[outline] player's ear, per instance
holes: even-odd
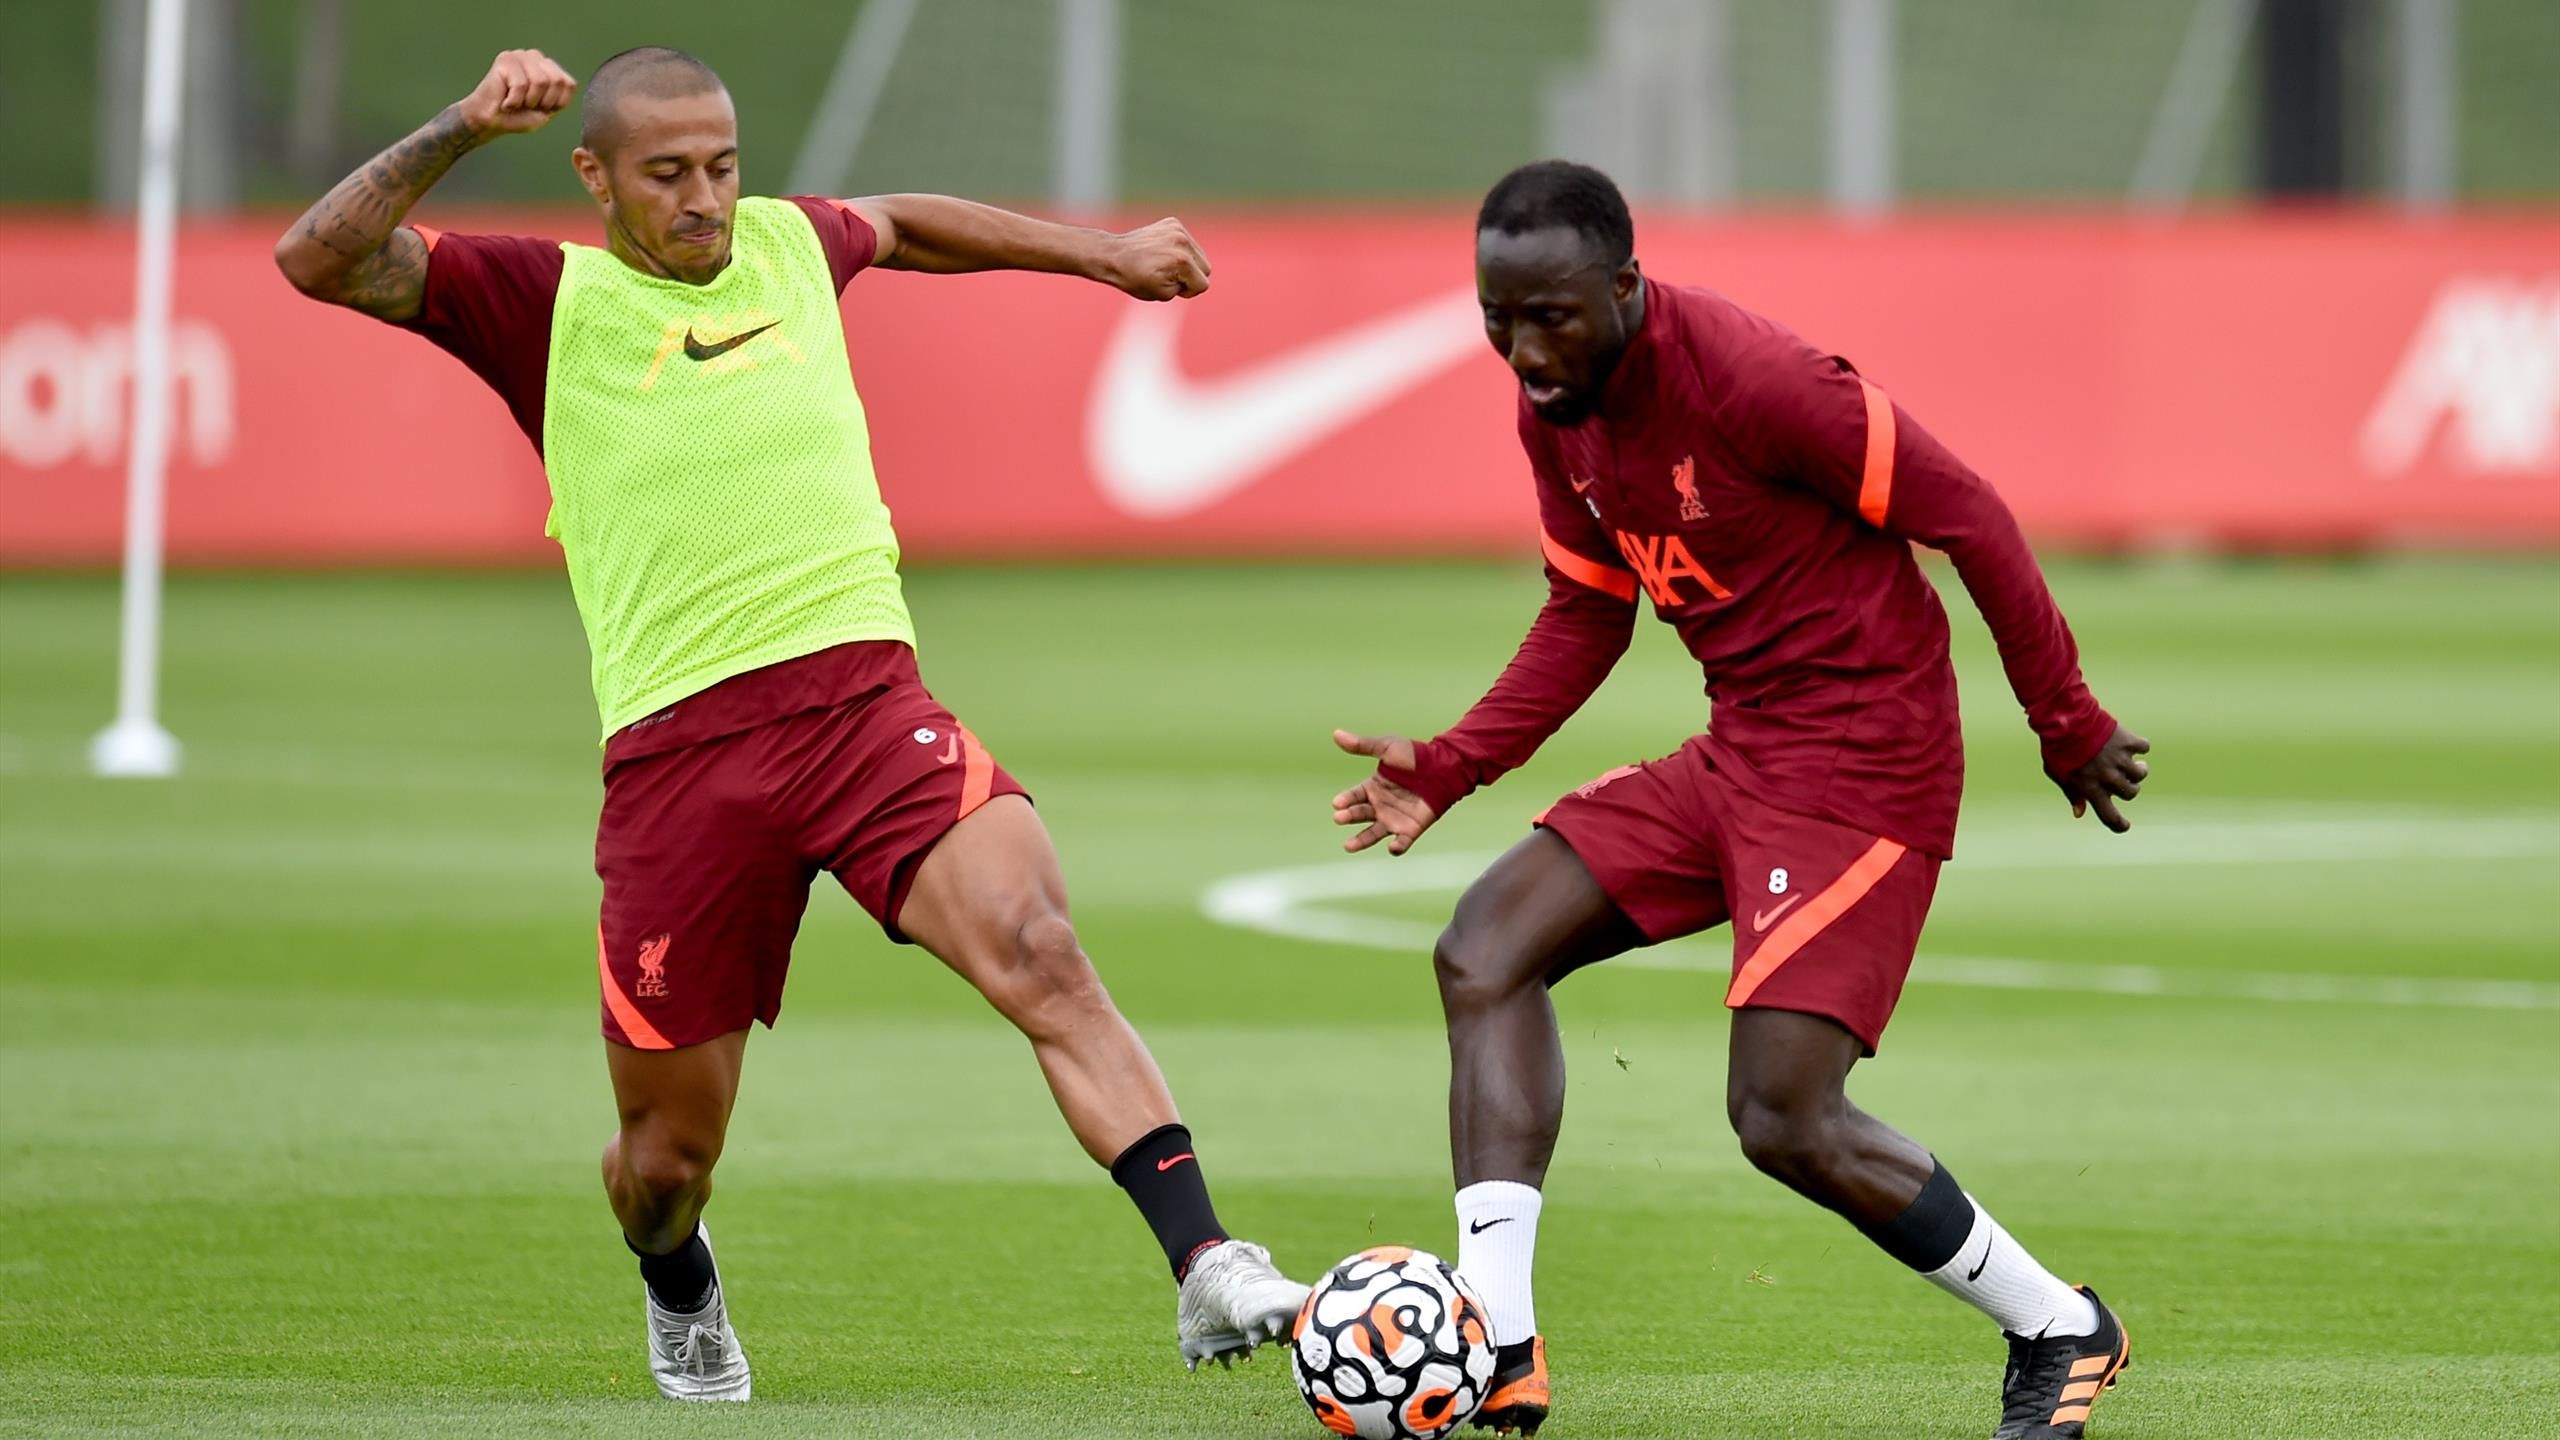
[[[582,145],[572,151],[573,166],[580,180],[598,205],[610,204],[611,195],[606,163],[598,153]]]
[[[1642,279],[1639,262],[1632,255],[1616,272],[1613,278],[1613,297],[1621,304],[1631,301],[1641,285]]]

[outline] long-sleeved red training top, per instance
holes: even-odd
[[[2008,508],[1991,487],[1846,362],[1710,291],[1647,282],[1644,318],[1590,417],[1570,427],[1547,424],[1521,399],[1518,430],[1536,479],[1550,596],[1508,668],[1457,726],[1419,747],[1415,770],[1385,772],[1440,811],[1519,765],[1594,693],[1629,643],[1638,596],[1646,597],[1702,666],[1713,711],[1707,750],[1716,771],[1743,792],[1783,810],[1833,820],[1941,857],[1951,856],[1962,785],[1962,744],[1946,614],[1908,547],[1913,540],[1946,553],[1986,621],[2052,774],[2068,774],[2098,753],[2116,726],[2081,680],[2075,643]]]

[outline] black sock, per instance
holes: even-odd
[[[662,1255],[647,1254],[632,1246],[633,1253],[639,1257],[639,1268],[650,1293],[664,1309],[684,1315],[703,1309],[718,1278],[711,1253],[697,1226],[687,1240],[672,1251]]]
[[[1187,1127],[1172,1123],[1150,1132],[1127,1148],[1110,1166],[1111,1177],[1128,1193],[1161,1244],[1176,1280],[1182,1279],[1197,1254],[1229,1238],[1217,1219]]]
[[[1900,1215],[1878,1226],[1859,1225],[1862,1232],[1888,1254],[1923,1275],[1939,1270],[1955,1258],[1972,1231],[1976,1208],[1944,1166],[1933,1161],[1933,1171],[1914,1201]]]

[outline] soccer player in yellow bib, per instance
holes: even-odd
[[[963,976],[1024,1033],[1077,1140],[1130,1193],[1174,1269],[1182,1357],[1225,1360],[1283,1332],[1307,1292],[1218,1224],[1193,1143],[1151,1054],[1117,1011],[1071,928],[1059,861],[1024,792],[920,682],[891,528],[845,351],[838,293],[867,266],[945,273],[1017,268],[1081,276],[1153,302],[1195,297],[1208,287],[1207,258],[1176,220],[1121,234],[1061,226],[942,196],[742,198],[735,110],[719,77],[692,55],[653,46],[613,56],[589,78],[574,167],[603,219],[603,248],[507,236],[443,234],[403,217],[462,155],[499,137],[535,131],[572,102],[579,85],[540,51],[505,51],[471,93],[337,184],[277,244],[277,264],[300,292],[407,328],[454,354],[498,392],[545,461],[553,502],[547,530],[561,545],[588,638],[604,745],[598,953],[603,1031],[621,1125],[603,1153],[603,1185],[643,1277],[651,1366],[661,1393],[677,1400],[747,1400],[751,1382],[700,1220],[736,1093],[750,1023],[777,1015],[792,942],[815,875],[831,872],[895,939],[917,942]]]

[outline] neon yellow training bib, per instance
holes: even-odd
[[[731,262],[711,283],[698,286],[639,273],[603,249],[570,244],[555,304],[546,385],[543,450],[554,504],[545,531],[561,544],[591,651],[593,686],[605,735],[727,678],[850,641],[915,639],[897,571],[899,545],[873,469],[865,412],[850,374],[835,282],[810,219],[791,201],[747,197],[736,206]]]

